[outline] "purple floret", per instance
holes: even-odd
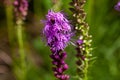
[[[115,5],[114,9],[115,7],[115,10],[120,11],[120,1]]]

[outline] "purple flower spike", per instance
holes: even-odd
[[[120,11],[120,1],[115,5],[114,9],[115,7],[115,10]]]
[[[65,47],[66,47],[69,42],[72,35],[71,32],[71,27],[68,20],[66,19],[62,13],[58,12],[53,12],[51,9],[46,16],[46,20],[47,19],[44,23],[45,23],[45,28],[44,26],[43,32],[45,36],[47,41],[47,45],[49,46],[52,53],[50,56],[52,59],[52,64],[54,65],[53,69],[55,77],[59,79],[60,80],[69,80],[69,75],[64,74],[64,70],[65,72],[68,68],[68,66],[65,62],[65,58],[66,60],[67,56],[66,52],[64,52]]]
[[[26,0],[15,0],[13,4],[14,5],[14,9],[15,15],[17,19],[21,19],[24,20],[27,14],[28,6],[28,1]]]
[[[47,19],[45,22],[45,26],[43,32],[46,37],[47,42],[48,46],[50,46],[52,50],[53,51],[55,52],[53,53],[58,53],[60,51],[64,50],[64,49],[67,45],[70,40],[71,36],[71,27],[68,20],[66,19],[62,13],[58,12],[54,12],[51,10],[47,12],[49,13],[46,15],[46,19]]]

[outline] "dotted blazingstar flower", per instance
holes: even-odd
[[[47,19],[45,25],[45,27],[43,33],[45,34],[47,41],[48,46],[49,46],[56,52],[64,50],[64,49],[67,45],[70,40],[71,36],[71,32],[70,34],[71,30],[71,27],[68,20],[66,19],[62,13],[58,12],[56,13],[51,10],[50,10],[47,15],[46,17]]]
[[[53,12],[51,9],[46,16],[47,20],[45,22],[45,26],[43,32],[45,36],[47,41],[47,45],[49,46],[52,53],[50,56],[52,59],[53,60],[52,63],[54,65],[53,70],[55,77],[61,80],[69,80],[69,75],[64,74],[64,71],[68,69],[68,65],[64,62],[66,61],[64,61],[67,56],[67,53],[65,52],[64,51],[65,48],[69,42],[71,37],[71,27],[68,20],[66,19],[62,13],[58,12]]]

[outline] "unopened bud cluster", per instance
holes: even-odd
[[[28,1],[26,0],[15,0],[13,4],[14,6],[14,11],[16,18],[16,20],[20,20],[18,19],[23,20],[24,20],[27,14],[28,6]]]
[[[67,55],[64,51],[63,53],[51,54],[50,56],[52,59],[53,60],[52,63],[54,66],[53,68],[54,74],[56,77],[57,78],[61,80],[69,80],[69,75],[64,74],[64,71],[68,69],[68,65],[66,64],[64,60],[66,59]]]

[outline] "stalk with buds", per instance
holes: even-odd
[[[93,36],[89,35],[89,27],[87,22],[85,22],[86,16],[86,14],[84,10],[84,5],[86,2],[86,0],[71,0],[73,1],[69,4],[73,7],[69,9],[73,12],[73,24],[75,28],[76,34],[78,38],[78,40],[76,42],[76,47],[77,55],[76,53],[77,62],[76,60],[77,68],[77,78],[80,80],[88,80],[88,76],[87,75],[88,73],[89,61],[91,57],[92,56],[90,52],[91,52],[92,49],[91,46],[92,39],[90,38]]]

